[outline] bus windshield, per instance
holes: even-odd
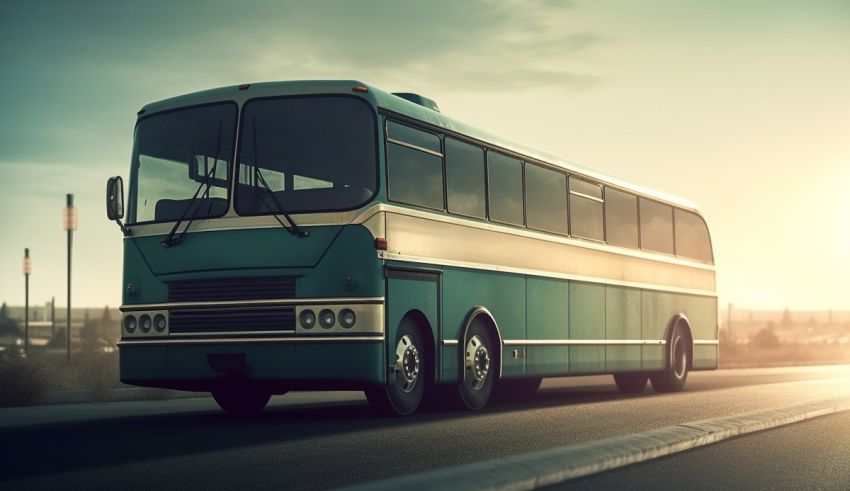
[[[136,127],[129,194],[128,223],[167,222],[185,218],[206,218],[224,215],[227,210],[229,179],[234,142],[237,108],[234,103],[222,103],[155,114],[141,119]],[[200,188],[201,192],[193,202],[192,198]]]
[[[244,106],[241,123],[235,210],[241,215],[333,211],[353,209],[366,203],[375,195],[377,188],[376,118],[368,105],[357,98],[340,96],[305,96],[251,100]]]

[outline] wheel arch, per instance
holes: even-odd
[[[459,341],[458,358],[460,376],[460,380],[464,381],[466,376],[465,357],[465,349],[468,339],[468,332],[473,322],[477,319],[481,318],[487,327],[496,338],[498,343],[498,348],[495,353],[498,369],[498,379],[502,378],[502,352],[504,344],[497,322],[491,312],[485,306],[476,306],[471,309],[465,317]]]

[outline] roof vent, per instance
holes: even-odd
[[[397,96],[414,103],[434,111],[437,112],[441,112],[436,102],[431,99],[425,97],[418,94],[412,93],[402,93],[394,92],[393,95]]]

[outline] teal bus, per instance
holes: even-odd
[[[132,385],[210,392],[223,409],[238,416],[259,413],[272,395],[301,390],[363,390],[370,404],[384,413],[410,415],[428,398],[448,398],[473,411],[484,407],[495,389],[518,397],[536,391],[544,377],[610,373],[621,392],[641,392],[650,380],[654,391],[681,391],[690,371],[716,369],[719,351],[714,259],[707,224],[694,205],[519,146],[442,115],[434,101],[412,93],[388,93],[358,81],[293,81],[239,85],[200,92],[148,104],[138,112],[125,209],[123,179],[115,176],[107,184],[107,214],[123,231],[122,337],[119,343],[121,381]]]

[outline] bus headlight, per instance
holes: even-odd
[[[135,332],[137,327],[137,321],[134,315],[127,315],[124,320],[124,328],[126,332],[131,334]]]
[[[335,316],[333,312],[329,309],[323,309],[319,314],[319,323],[323,328],[328,329],[332,328],[335,323]]]
[[[140,327],[140,331],[146,333],[150,332],[152,325],[152,320],[150,316],[146,314],[142,315],[139,321]]]
[[[348,329],[354,327],[356,320],[356,316],[353,310],[347,308],[340,311],[339,317],[339,321],[342,327]]]
[[[153,320],[154,328],[157,332],[161,333],[165,330],[167,322],[165,316],[161,314],[157,314]]]
[[[299,316],[299,322],[302,328],[306,329],[310,329],[314,327],[316,322],[316,318],[315,314],[312,310],[306,309],[301,312]]]

